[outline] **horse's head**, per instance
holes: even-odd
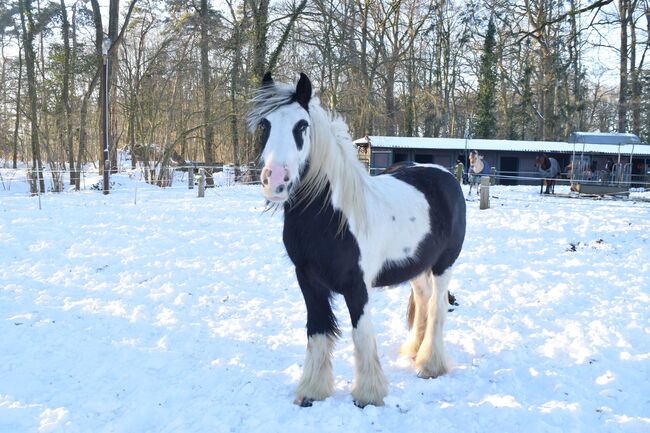
[[[545,170],[549,168],[551,164],[549,158],[544,154],[543,154],[536,156],[536,157],[534,165],[537,167]]]
[[[295,88],[275,84],[269,72],[264,77],[261,87],[253,101],[254,106],[249,116],[250,126],[260,128],[260,146],[263,150],[261,157],[264,165],[261,174],[261,180],[265,197],[272,202],[281,203],[287,200],[293,187],[297,184],[302,170],[306,165],[310,149],[310,139],[309,128],[310,124],[309,107],[309,102],[312,96],[312,86],[307,76],[301,73],[300,78]]]

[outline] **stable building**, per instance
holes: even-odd
[[[647,182],[646,178],[650,173],[650,145],[641,143],[635,134],[605,133],[588,133],[579,132],[573,133],[567,142],[472,139],[409,137],[367,136],[353,141],[357,147],[359,157],[367,166],[372,175],[398,162],[435,163],[452,169],[461,160],[467,168],[469,151],[477,150],[500,176],[499,184],[528,184],[530,180],[516,178],[528,178],[537,177],[537,170],[534,164],[537,155],[543,153],[556,159],[565,174],[574,160],[579,159],[596,170],[604,169],[611,162],[631,163],[632,177],[638,182]]]

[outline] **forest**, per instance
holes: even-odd
[[[3,0],[0,7],[0,161],[3,167],[29,166],[37,172],[69,173],[69,183],[78,185],[81,170],[103,170],[105,149],[110,155],[110,170],[117,170],[118,149],[130,152],[158,168],[150,175],[153,181],[160,168],[189,161],[204,164],[254,164],[259,155],[254,133],[246,129],[247,103],[266,71],[272,71],[276,81],[293,82],[301,70],[310,76],[324,105],[344,116],[355,139],[367,135],[461,137],[565,141],[572,131],[634,132],[646,143],[650,136],[650,0],[352,0],[189,0]]]

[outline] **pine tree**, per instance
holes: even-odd
[[[489,22],[480,64],[478,84],[479,83],[477,103],[476,127],[474,137],[488,139],[496,137],[496,119],[494,114],[496,103],[496,88],[497,84],[496,67],[497,58],[495,52],[496,43],[495,38],[496,28],[492,16]]]

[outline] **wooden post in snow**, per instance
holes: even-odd
[[[188,189],[193,189],[194,181],[194,166],[192,165],[188,165],[187,171],[188,173]]]
[[[480,210],[487,209],[490,207],[489,200],[490,176],[482,176],[479,188],[480,198]]]
[[[203,198],[205,194],[205,172],[204,168],[199,169],[200,173],[198,188],[198,196],[199,198]]]

